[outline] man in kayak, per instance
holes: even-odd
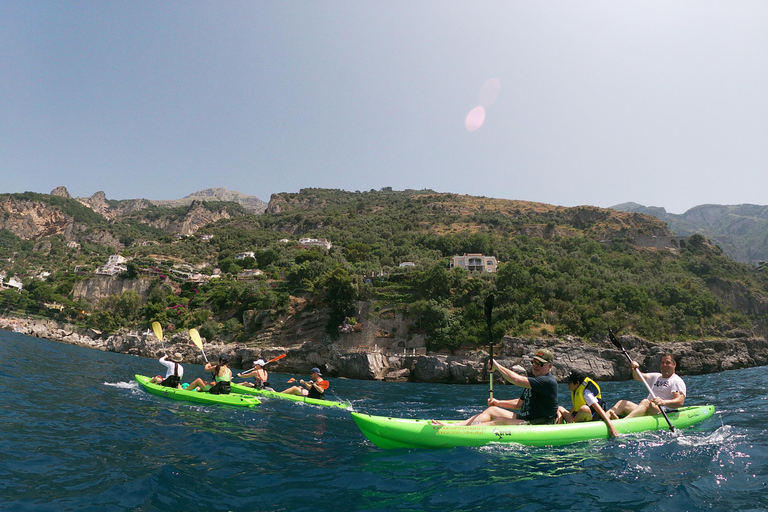
[[[558,409],[558,423],[563,422],[570,423],[592,421],[597,416],[603,420],[608,427],[610,437],[617,437],[618,433],[604,409],[604,402],[602,399],[599,385],[593,380],[587,376],[585,372],[578,370],[572,370],[568,377],[568,387],[571,392],[572,408],[570,411],[561,406]]]
[[[315,367],[310,370],[311,381],[305,382],[303,379],[298,382],[305,387],[293,386],[281,392],[283,393],[301,396],[305,396],[309,398],[324,399],[324,392],[328,389],[330,384],[327,380],[323,379],[319,368]],[[295,378],[288,379],[288,383],[295,382]]]
[[[212,394],[229,394],[231,391],[231,384],[232,374],[231,370],[228,366],[228,357],[224,355],[219,357],[219,364],[208,363],[204,366],[205,371],[209,371],[213,373],[214,381],[208,383],[199,377],[188,386],[187,391],[195,391],[197,390],[204,391],[207,385],[212,386],[207,391]]]
[[[242,385],[259,389],[264,389],[271,390],[268,380],[268,372],[264,369],[265,363],[264,359],[259,359],[253,362],[254,367],[246,372],[238,373],[237,377],[247,378],[254,377],[254,383],[248,382],[244,382]]]
[[[167,387],[180,388],[181,379],[184,373],[184,370],[180,363],[183,359],[181,353],[174,353],[170,358],[165,353],[158,361],[167,368],[165,377],[158,375],[150,379],[150,383],[156,383]]]
[[[519,399],[501,400],[489,398],[488,403],[489,407],[485,411],[455,425],[505,425],[528,424],[551,424],[555,422],[558,406],[558,395],[557,382],[551,373],[554,359],[553,355],[548,349],[539,349],[532,358],[533,365],[532,370],[534,376],[530,378],[519,374],[501,365],[494,359],[491,371],[498,370],[505,380],[524,389]],[[441,422],[432,421],[437,425]]]
[[[665,412],[669,412],[683,406],[686,394],[686,386],[681,377],[676,374],[676,360],[673,354],[667,352],[661,356],[660,373],[654,372],[644,374],[639,371],[639,363],[632,361],[633,373],[633,379],[640,381],[645,380],[652,390],[656,397],[650,394],[638,404],[625,400],[619,400],[608,412],[608,416],[612,419],[623,417],[628,418],[647,415],[660,415],[662,406]]]

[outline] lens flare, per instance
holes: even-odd
[[[471,132],[476,130],[480,128],[483,124],[485,119],[485,109],[481,106],[477,106],[470,111],[465,120],[465,125],[467,130]]]
[[[491,78],[482,87],[479,96],[479,103],[482,107],[487,108],[491,106],[495,102],[499,95],[501,86],[500,84],[500,80],[496,78]]]

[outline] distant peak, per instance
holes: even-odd
[[[57,187],[51,191],[50,195],[55,196],[68,198],[72,198],[66,187],[63,186],[59,186]]]

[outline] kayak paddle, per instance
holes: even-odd
[[[154,321],[153,323],[152,321],[152,328],[155,335],[158,340],[160,341],[163,348],[165,354],[166,350],[164,346],[163,337],[162,327],[158,321]]]
[[[209,362],[205,353],[203,349],[201,338],[199,332],[193,328],[188,331],[193,342],[201,351],[203,355],[207,364]]]
[[[287,356],[285,353],[267,361],[264,365],[268,364],[281,359]],[[240,373],[247,373],[252,371],[256,369],[255,365],[253,368]]]
[[[613,333],[611,329],[609,329],[609,338],[613,345],[620,349],[624,354],[628,360],[631,366],[633,361],[627,351],[623,347],[617,339]],[[648,384],[642,373],[638,370],[635,370],[651,396],[656,399],[656,395]],[[659,408],[661,412],[670,427],[670,431],[675,432],[675,427],[671,423],[666,413],[660,405]]]
[[[490,399],[493,399],[493,346],[492,323],[492,313],[494,302],[494,295],[490,293],[485,302],[485,314],[487,323],[489,339],[489,363],[491,367],[490,370],[489,389]]]

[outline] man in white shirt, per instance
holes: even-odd
[[[617,419],[621,417],[634,417],[646,415],[659,415],[663,406],[665,412],[682,407],[686,396],[686,387],[684,381],[675,373],[676,367],[676,360],[672,354],[667,353],[662,355],[660,363],[660,373],[650,373],[644,374],[639,371],[639,363],[632,361],[634,379],[640,381],[643,377],[655,394],[655,398],[650,394],[638,404],[625,400],[619,400],[608,412],[608,416],[612,419]]]

